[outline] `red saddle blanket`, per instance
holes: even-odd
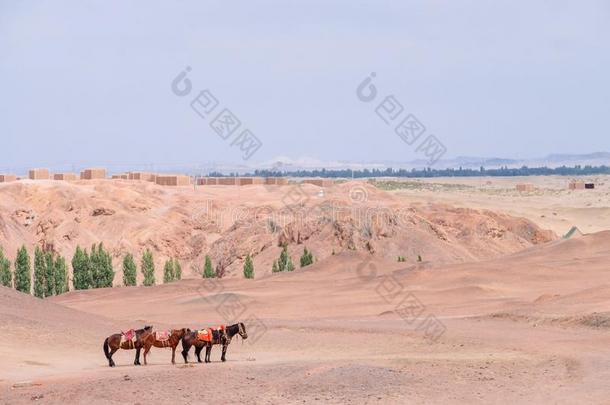
[[[125,341],[133,340],[135,338],[136,334],[134,329],[131,329],[125,332],[122,332],[122,339]]]
[[[155,339],[158,341],[166,341],[170,339],[171,333],[170,331],[156,331],[155,334]]]
[[[211,342],[212,340],[212,331],[209,329],[203,329],[197,331],[197,336],[198,340],[206,342]]]

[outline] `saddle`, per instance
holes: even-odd
[[[166,331],[160,332],[162,331],[156,331],[155,334],[155,339],[158,341],[164,342],[169,340],[171,335],[171,333],[170,331]]]
[[[121,340],[127,341],[132,340],[135,338],[136,334],[134,329],[131,329],[125,332],[121,332]]]
[[[209,329],[203,329],[197,331],[197,339],[204,342],[212,342],[212,331]]]
[[[120,346],[121,345],[125,343],[130,342],[130,346],[132,347],[135,345],[136,333],[134,329],[131,329],[126,332],[121,332]]]

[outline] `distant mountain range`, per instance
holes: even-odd
[[[554,168],[562,166],[589,165],[593,166],[610,165],[610,152],[596,152],[587,154],[551,154],[543,158],[523,159],[517,159],[493,157],[476,157],[462,156],[450,159],[441,159],[432,167],[436,169],[446,169],[450,168],[457,169],[461,167],[465,169],[477,169],[482,166],[488,169],[492,169],[504,167],[512,168],[529,167],[545,167]],[[427,160],[415,160],[403,162],[391,161],[363,162],[325,161],[309,158],[303,158],[295,160],[286,157],[282,157],[249,167],[249,169],[276,169],[280,171],[288,171],[322,169],[384,169],[390,167],[396,169],[425,169],[428,165]],[[232,168],[236,171],[248,170],[245,166]]]

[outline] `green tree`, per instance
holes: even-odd
[[[154,261],[152,253],[148,248],[143,254],[141,262],[141,271],[144,277],[143,286],[152,286],[156,284],[155,278],[155,274]]]
[[[43,252],[38,245],[35,249],[34,260],[34,296],[41,298],[45,298],[46,288],[46,263],[45,256]]]
[[[212,278],[216,277],[216,274],[213,268],[212,262],[210,257],[207,254],[205,257],[204,271],[203,276],[205,278]]]
[[[68,278],[66,261],[64,257],[58,255],[55,259],[53,266],[54,270],[55,294],[59,295],[64,293],[68,291]]]
[[[11,264],[9,260],[4,256],[4,251],[0,246],[0,285],[5,287],[12,288],[13,284],[13,277],[11,269]]]
[[[112,258],[109,252],[104,249],[103,243],[99,243],[96,247],[94,243],[91,249],[90,260],[90,265],[92,284],[92,288],[99,288],[112,287],[115,273],[112,264]]]
[[[174,267],[172,258],[165,261],[164,270],[163,283],[169,283],[173,281],[174,281]]]
[[[17,252],[17,256],[15,262],[15,289],[21,292],[29,294],[31,293],[31,264],[30,257],[24,244]]]
[[[51,252],[47,252],[44,254],[45,266],[45,297],[52,296],[56,294],[56,290],[54,258],[54,254]]]
[[[176,259],[174,259],[174,265],[173,263],[174,269],[174,279],[177,280],[181,280],[182,276],[182,269],[180,264],[178,260]]]
[[[275,273],[279,272],[278,263],[277,259],[276,261],[275,259],[273,262],[272,268],[272,272]]]
[[[286,271],[286,267],[288,262],[289,256],[288,250],[286,245],[284,245],[278,261],[278,271],[281,272]]]
[[[81,249],[80,246],[77,246],[76,250],[71,262],[73,270],[73,286],[75,290],[88,289],[92,287],[92,280],[91,273],[89,256],[86,250]]]
[[[136,286],[136,280],[137,270],[135,262],[132,254],[127,254],[123,260],[123,284],[126,286]]]
[[[250,255],[248,254],[246,257],[244,264],[243,272],[246,279],[253,279],[254,277],[254,268],[252,260]]]
[[[288,272],[294,271],[295,267],[290,256],[288,256],[287,262],[285,267],[285,271],[290,271]]]
[[[300,259],[300,267],[305,267],[309,265],[313,264],[314,260],[313,255],[310,251],[309,252],[305,246],[303,254]]]

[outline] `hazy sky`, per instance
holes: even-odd
[[[242,153],[210,128],[211,117],[201,118],[189,105],[200,91],[208,88],[220,102],[214,114],[227,107],[263,144],[250,162],[266,161],[279,156],[358,161],[404,161],[419,158],[414,146],[407,145],[375,113],[375,106],[387,95],[394,95],[408,113],[414,114],[447,148],[446,156],[495,156],[524,158],[564,152],[583,153],[610,149],[610,1],[592,1],[316,1],[10,1],[0,0],[0,134],[3,153],[1,167],[72,164],[167,164],[209,162],[242,162]],[[356,88],[371,71],[377,73],[374,83],[380,94],[374,102],[365,103],[356,98]],[[171,81],[189,65],[192,94],[181,98],[171,91]]]

